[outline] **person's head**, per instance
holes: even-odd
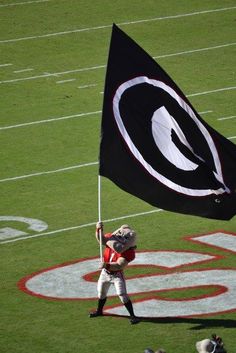
[[[161,348],[154,352],[152,349],[148,348],[144,350],[144,353],[166,353],[166,351]]]
[[[152,349],[148,348],[144,350],[144,353],[154,353],[154,351]]]
[[[196,348],[198,353],[214,353],[215,351],[215,347],[216,345],[212,340],[208,339],[203,339],[202,341],[198,341],[196,344]]]
[[[202,341],[198,341],[196,344],[196,348],[198,353],[227,353],[227,352],[224,347],[224,344],[220,336],[212,335],[212,339],[203,339]]]
[[[136,232],[129,226],[129,225],[125,224],[123,225],[112,233],[116,240],[123,244],[126,244],[132,247],[136,246],[137,236]]]

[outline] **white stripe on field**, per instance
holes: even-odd
[[[0,67],[5,67],[13,65],[12,63],[9,63],[5,64],[0,64]]]
[[[7,83],[11,83],[15,82],[31,80],[43,78],[52,77],[68,74],[78,72],[82,72],[99,69],[104,68],[107,66],[105,65],[100,65],[98,66],[90,67],[77,69],[73,70],[63,71],[65,72],[49,73],[45,73],[42,75],[33,76],[29,77],[15,79],[0,81],[0,84]]]
[[[97,162],[90,162],[88,163],[77,165],[72,166],[58,169],[49,171],[39,172],[25,175],[13,177],[2,179],[1,178],[0,182],[4,182],[8,181],[15,180],[23,179],[31,177],[44,175],[49,174],[50,174],[67,171],[69,170],[76,169],[89,166],[96,165],[99,163]]]
[[[118,26],[122,26],[136,24],[156,21],[161,20],[175,19],[185,17],[198,15],[218,12],[236,9],[236,6],[231,6],[233,7],[228,7],[201,11],[189,13],[159,17],[147,19],[144,19],[132,21],[117,23]],[[5,43],[21,41],[28,40],[43,38],[55,37],[56,36],[69,34],[81,32],[98,30],[103,29],[110,28],[113,26],[110,24],[108,25],[104,25],[93,27],[84,28],[67,31],[65,31],[40,35],[10,39],[2,40],[1,39],[0,43]]]
[[[222,48],[236,45],[236,42],[231,42],[233,43],[223,44],[225,45],[220,45],[209,47],[202,48],[196,49],[185,51],[180,52],[176,53],[167,54],[153,57],[154,59],[158,59],[163,58],[175,56],[189,54],[197,52],[212,50]]]
[[[79,72],[84,72],[92,70],[102,69],[106,68],[106,65],[98,65],[96,66],[83,68],[72,70],[68,70],[63,72],[51,73],[47,73],[47,72],[41,75],[34,76],[15,79],[6,80],[0,81],[0,84],[7,83],[12,83],[22,81],[32,80],[45,78],[52,77],[74,73]],[[236,42],[231,42],[233,43],[228,43],[216,46],[196,49],[179,52],[168,54],[166,54],[154,57],[152,58],[164,58],[174,56],[182,55],[191,53],[204,51],[223,48],[236,45]]]
[[[230,117],[225,117],[219,118],[216,120],[222,121],[223,120],[227,120],[231,119],[236,118],[236,116],[228,116]]]
[[[15,128],[32,125],[47,123],[55,121],[70,119],[78,117],[101,114],[102,111],[93,111],[95,112],[81,113],[73,115],[66,116],[55,118],[48,119],[36,121],[24,123],[13,125],[0,127],[0,130],[5,130]]]
[[[73,79],[69,79],[60,81],[56,81],[57,84],[60,84],[74,81],[76,80],[74,77]]]
[[[47,123],[57,121],[70,119],[78,117],[93,115],[101,114],[102,113],[101,109],[100,111],[96,111],[92,112],[75,114],[75,115],[66,116],[55,118],[48,119],[37,121],[29,122],[13,125],[0,127],[0,130],[4,130],[21,127],[33,125]],[[211,111],[207,111],[203,112],[198,113],[200,114],[205,114],[213,112]]]
[[[202,115],[214,112],[212,110],[208,110],[208,111],[199,112],[198,114]]]
[[[96,225],[96,222],[92,222],[86,224],[70,227],[56,230],[42,233],[40,233],[29,236],[13,239],[0,242],[0,244],[3,244],[15,242],[30,239],[32,238],[44,236],[57,234],[62,232],[69,231],[77,229],[84,228]],[[156,213],[164,210],[160,209],[154,209],[156,210],[149,211],[133,214],[128,215],[110,219],[104,220],[103,219],[103,223],[116,222],[114,221],[120,220],[137,217],[154,213]]]
[[[224,91],[232,90],[236,89],[236,86],[232,86],[234,87],[228,87],[214,90],[202,92],[191,94],[187,95],[187,97],[191,97],[203,95],[211,93],[214,93]]]
[[[24,175],[13,177],[6,178],[4,179],[0,179],[0,182],[4,182],[17,180],[22,179],[30,178],[31,177],[44,175],[51,174],[68,171],[75,169],[81,168],[89,166],[98,165],[98,161],[96,162],[91,162],[83,164],[77,165],[72,166],[58,169],[49,171],[40,172]],[[233,136],[231,137],[226,138],[230,140],[236,138],[236,136]]]
[[[14,73],[20,73],[29,71],[33,71],[35,69],[29,68],[25,69],[23,69],[14,71]]]
[[[76,87],[80,89],[94,87],[98,85],[96,84],[86,84],[88,85],[83,85]]]
[[[0,179],[0,183],[3,182],[12,181],[29,178],[32,177],[50,174],[58,173],[68,171],[75,169],[91,166],[96,165],[100,162],[96,161],[98,162],[91,162],[83,164],[77,165],[72,166],[58,169],[49,171],[40,172],[29,174],[13,177],[6,178],[4,179]],[[233,136],[231,137],[226,138],[230,140],[236,138],[236,136]]]
[[[35,0],[33,1],[28,1],[16,3],[13,3],[0,5],[0,7],[7,7],[21,5],[36,3],[47,2],[52,0]]]

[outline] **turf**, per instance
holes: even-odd
[[[87,313],[96,306],[96,300],[77,301],[49,300],[29,295],[19,290],[17,283],[24,277],[38,271],[76,260],[98,256],[99,250],[94,238],[94,225],[98,217],[97,202],[97,188],[98,160],[101,114],[106,64],[112,23],[116,24],[141,45],[167,71],[189,98],[194,107],[200,112],[211,111],[201,116],[213,127],[235,143],[235,117],[224,121],[217,118],[235,116],[235,0],[229,0],[179,0],[114,1],[102,0],[56,0],[33,2],[1,0],[0,44],[1,52],[0,72],[1,114],[0,193],[1,197],[0,216],[26,217],[42,220],[48,224],[47,235],[36,237],[30,237],[40,234],[28,229],[25,223],[1,220],[2,227],[10,227],[26,232],[28,239],[0,244],[0,274],[1,290],[0,294],[1,350],[7,353],[72,353],[76,352],[119,353],[143,352],[148,346],[154,349],[163,346],[168,353],[195,352],[195,342],[209,336],[215,332],[223,337],[229,353],[234,352],[236,347],[235,338],[236,312],[199,317],[158,319],[147,319],[132,328],[126,318],[111,316],[90,320]],[[150,213],[154,208],[142,201],[120,190],[108,180],[102,178],[102,215],[107,229],[114,229],[121,224],[117,218],[138,215],[126,219],[139,233],[138,250],[180,250],[204,252],[225,257],[206,267],[235,268],[235,254],[183,240],[184,236],[212,232],[218,229],[236,233],[236,217],[227,222],[211,220],[163,211]],[[193,296],[203,296],[212,292],[215,288],[199,288],[157,294],[165,298],[186,299]],[[127,276],[152,273],[153,268],[141,268],[128,269]],[[185,270],[205,268],[205,263],[192,266],[185,266]],[[111,298],[108,304],[119,304],[118,298]],[[132,297],[136,299],[146,296],[140,294]],[[156,270],[163,274],[162,268]]]

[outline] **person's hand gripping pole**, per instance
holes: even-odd
[[[99,220],[96,224],[96,236],[99,242],[100,248],[100,261],[103,262],[103,255],[102,251],[103,239],[103,223],[100,221]]]

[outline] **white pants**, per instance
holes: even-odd
[[[121,271],[116,272],[113,274],[108,273],[105,269],[102,269],[98,282],[97,287],[98,295],[99,299],[103,299],[106,297],[110,287],[113,284],[115,287],[117,295],[118,295],[123,303],[127,302],[129,299],[127,292],[126,285],[123,272]]]

